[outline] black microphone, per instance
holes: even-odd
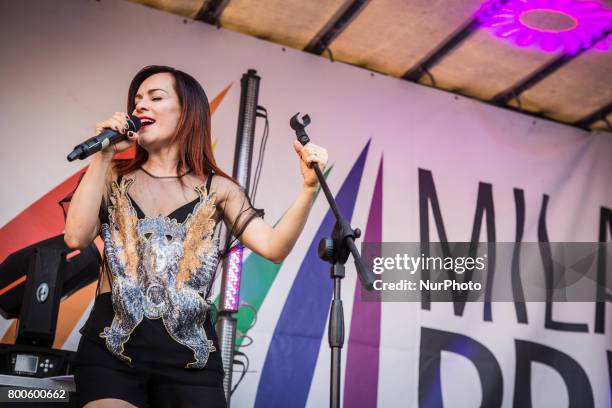
[[[73,161],[78,158],[78,159],[82,160],[99,151],[105,148],[111,144],[115,144],[126,139],[127,136],[112,129],[106,129],[97,135],[76,146],[73,150],[67,157],[67,161]],[[129,127],[126,133],[130,131],[137,132],[141,126],[141,122],[139,118],[132,115],[127,122]]]

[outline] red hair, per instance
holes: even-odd
[[[179,156],[176,169],[178,175],[186,168],[192,170],[196,176],[201,177],[214,173],[227,178],[238,184],[236,180],[227,174],[218,167],[213,155],[211,136],[211,118],[208,98],[200,83],[187,73],[168,66],[151,65],[140,70],[132,80],[128,91],[127,106],[127,111],[130,115],[135,109],[135,96],[141,84],[150,76],[160,73],[170,73],[174,79],[174,89],[178,96],[181,107],[181,113],[175,133],[172,138],[172,143],[179,143]],[[148,158],[148,152],[136,143],[136,150],[135,157],[131,160],[116,160],[114,167],[117,174],[124,175],[140,168]]]

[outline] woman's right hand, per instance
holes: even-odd
[[[105,129],[112,129],[124,135],[128,128],[128,115],[123,112],[116,112],[113,116],[105,121],[96,124],[95,129],[95,134],[99,134]],[[134,144],[138,139],[138,134],[135,132],[129,131],[126,139],[115,144],[111,144],[101,151],[102,155],[111,158],[116,154],[126,150]]]

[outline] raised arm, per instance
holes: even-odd
[[[71,248],[83,248],[90,244],[97,236],[100,226],[98,216],[103,197],[107,194],[106,187],[113,178],[112,169],[112,159],[114,154],[127,149],[132,145],[138,136],[130,135],[128,140],[109,146],[105,149],[92,155],[89,166],[72,197],[66,218],[64,237],[66,244]],[[118,111],[109,119],[96,125],[95,132],[99,133],[105,128],[110,128],[122,132],[127,128],[127,114]]]
[[[314,170],[308,167],[309,162],[317,162],[322,171],[326,167],[328,154],[325,148],[309,143],[303,147],[295,140],[294,148],[300,157],[300,167],[304,181],[302,190],[298,196],[274,228],[260,218],[252,217],[244,218],[249,220],[241,235],[237,236],[243,244],[253,251],[273,262],[278,263],[282,262],[293,248],[306,223],[319,184]],[[249,205],[238,205],[245,200],[240,194],[234,192],[234,197],[230,197],[229,208],[240,208],[238,212],[227,211],[225,216],[232,220],[240,213],[249,214]]]
[[[72,197],[67,215],[64,235],[64,239],[67,245],[71,248],[83,248],[90,244],[95,238],[100,227],[100,223],[98,216],[100,207],[104,193],[106,180],[111,166],[111,158],[107,159],[101,156],[100,152],[93,155],[89,166]]]

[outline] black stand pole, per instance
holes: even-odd
[[[331,365],[330,400],[330,407],[340,407],[340,392],[341,352],[344,342],[344,322],[343,307],[341,297],[341,279],[344,278],[344,264],[338,263],[331,267],[331,271],[333,282],[333,287],[334,291],[330,313],[330,318],[328,336],[331,353]]]
[[[328,333],[328,338],[331,351],[330,396],[330,408],[340,408],[341,358],[341,352],[344,342],[344,317],[341,296],[341,280],[345,275],[345,264],[350,253],[352,254],[361,284],[368,290],[373,290],[374,274],[367,268],[354,243],[355,239],[360,237],[361,233],[359,229],[353,229],[340,212],[323,175],[317,163],[310,165],[314,169],[326,198],[336,219],[336,223],[332,232],[332,237],[323,237],[319,243],[318,252],[320,258],[331,264],[331,277],[333,281],[333,296],[331,306]],[[299,113],[291,118],[290,125],[295,132],[299,142],[303,145],[307,144],[310,140],[304,129],[311,122],[308,114],[302,117],[302,123],[297,119]]]

